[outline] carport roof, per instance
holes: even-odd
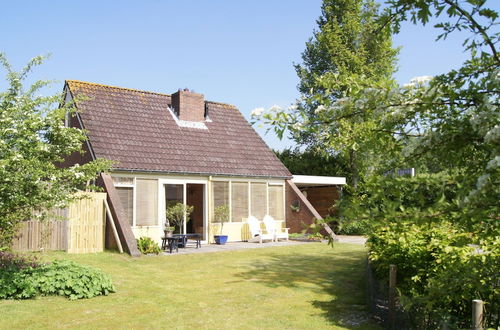
[[[294,175],[292,180],[298,187],[303,186],[316,186],[337,185],[346,185],[346,177],[320,176],[298,175]]]

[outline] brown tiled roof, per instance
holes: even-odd
[[[84,127],[88,132],[89,140],[96,157],[110,159],[115,162],[114,169],[145,171],[215,175],[291,178],[291,174],[254,130],[235,106],[213,102],[205,102],[211,122],[205,122],[208,130],[193,128],[179,127],[167,109],[171,101],[170,95],[70,80],[65,82],[73,96],[84,95],[83,99],[76,101]]]

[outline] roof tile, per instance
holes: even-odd
[[[73,96],[85,96],[76,101],[84,127],[88,132],[89,139],[96,156],[113,160],[117,169],[185,173],[198,173],[210,175],[235,175],[240,176],[289,178],[291,174],[234,106],[215,102],[206,102],[211,122],[206,122],[207,130],[177,126],[167,108],[171,101],[170,95],[70,80],[66,82]]]

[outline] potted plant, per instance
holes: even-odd
[[[291,210],[294,212],[299,212],[301,208],[301,204],[299,200],[295,200],[290,206]]]
[[[228,222],[229,220],[229,207],[226,205],[222,205],[217,207],[216,207],[214,211],[214,222],[216,223],[220,223],[220,234],[218,235],[214,235],[214,239],[216,243],[217,244],[222,245],[226,243],[228,238],[228,236],[226,235],[222,235],[224,222]]]
[[[171,237],[175,230],[175,226],[171,226],[170,221],[168,216],[166,216],[166,219],[164,232],[166,237]]]
[[[175,227],[179,228],[179,232],[180,234],[184,225],[184,221],[186,218],[186,222],[190,221],[190,216],[193,211],[194,207],[193,206],[185,205],[182,203],[177,203],[167,207],[166,212],[166,221],[165,226],[166,224],[165,232],[169,229],[173,232],[175,229]]]

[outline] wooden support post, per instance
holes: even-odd
[[[391,329],[395,329],[396,309],[396,286],[397,266],[392,264],[390,265],[389,280],[389,290],[388,323],[389,321],[388,327]]]
[[[117,231],[111,211],[106,199],[104,199],[105,206],[107,215],[108,215],[110,221],[110,225],[112,229],[115,240],[120,253],[124,253],[123,248]]]
[[[322,220],[324,219],[321,216],[307,199],[304,195],[298,188],[292,180],[287,180],[288,185],[290,186],[292,190],[305,208],[309,210],[309,211],[315,219]],[[321,224],[323,228],[328,234],[333,242],[338,242],[338,238],[334,232],[326,222],[322,222]]]
[[[484,309],[484,304],[482,300],[473,300],[472,303],[472,329],[475,330],[483,330],[484,328],[484,313],[483,315]]]

